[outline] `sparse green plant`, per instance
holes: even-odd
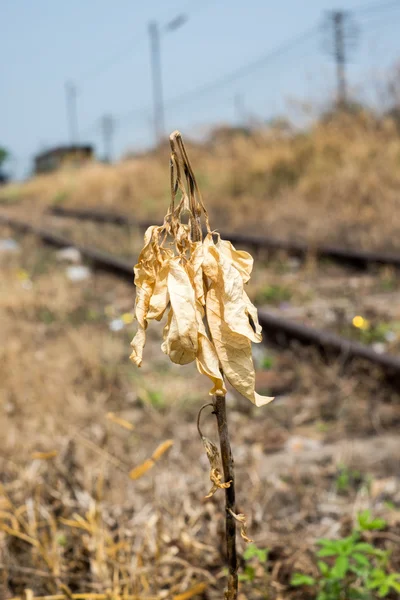
[[[266,370],[270,369],[273,367],[274,361],[272,357],[268,356],[267,356],[263,358],[261,367]]]
[[[256,566],[259,565],[264,566],[267,561],[268,557],[268,548],[258,548],[254,543],[248,545],[243,555],[243,559],[245,564],[243,571],[239,576],[239,581],[246,582],[253,582],[256,577]]]
[[[282,302],[289,301],[292,297],[292,293],[290,289],[284,286],[276,284],[277,285],[269,285],[264,287],[256,293],[256,302],[259,303],[280,304]]]
[[[369,509],[358,514],[356,524],[349,536],[335,540],[325,539],[318,540],[317,544],[320,548],[316,553],[319,575],[314,577],[303,573],[294,573],[291,579],[291,585],[298,587],[306,586],[316,588],[316,600],[375,600],[377,592],[378,598],[385,598],[392,592],[400,592],[400,573],[389,573],[387,566],[389,553],[363,540],[362,534],[369,531],[380,530],[386,528],[386,522],[379,518],[373,518]]]
[[[342,494],[346,493],[350,491],[350,489],[359,487],[363,482],[363,477],[360,471],[349,468],[346,464],[338,464],[338,472],[335,483],[337,491]]]

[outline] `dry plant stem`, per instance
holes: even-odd
[[[236,600],[238,591],[238,571],[236,547],[236,522],[228,509],[236,513],[235,498],[235,490],[234,463],[230,444],[226,412],[226,400],[224,395],[216,395],[213,397],[214,411],[217,421],[221,452],[221,458],[225,481],[231,481],[230,486],[225,489],[226,503],[226,538],[227,548],[228,574],[228,586],[225,592],[225,600]]]

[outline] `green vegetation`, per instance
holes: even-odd
[[[292,577],[291,582],[292,586],[300,586],[313,587],[317,590],[316,600],[373,600],[377,597],[384,598],[393,592],[400,592],[400,573],[390,573],[387,568],[389,553],[363,540],[363,533],[386,528],[386,523],[383,519],[373,518],[368,509],[358,515],[357,524],[349,536],[337,540],[321,539],[316,542],[320,548],[316,553],[317,565],[320,574],[315,577],[301,573],[295,573]]]
[[[342,464],[338,464],[338,474],[336,480],[336,488],[337,492],[343,494],[348,493],[352,489],[356,489],[360,487],[366,480],[358,470],[349,469],[346,465]]]
[[[243,573],[239,574],[239,581],[246,582],[253,582],[256,577],[256,572],[257,566],[266,564],[268,556],[268,548],[260,549],[254,544],[249,544],[244,553],[243,557],[245,564],[243,569]]]
[[[280,304],[282,302],[289,301],[292,297],[292,293],[290,289],[284,286],[278,285],[268,285],[259,290],[256,295],[255,299],[256,303]]]

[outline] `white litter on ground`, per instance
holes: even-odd
[[[116,318],[118,319],[113,319],[109,324],[109,329],[114,332],[116,332],[121,331],[124,327],[125,325],[122,319]]]
[[[60,261],[63,261],[75,263],[79,263],[82,261],[82,257],[80,252],[74,247],[66,247],[56,252],[56,259]]]
[[[20,245],[15,240],[10,238],[5,238],[7,239],[1,239],[0,242],[0,252],[8,253],[9,252],[19,252],[20,250]]]
[[[71,281],[77,282],[82,281],[87,279],[91,276],[91,272],[89,268],[85,266],[81,265],[76,265],[67,267],[66,272],[67,277]]]

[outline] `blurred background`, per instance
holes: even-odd
[[[335,8],[329,0],[311,0],[303,5],[287,0],[273,4],[256,0],[226,3],[208,0],[201,2],[158,2],[134,3],[122,0],[112,7],[105,1],[84,4],[75,0],[63,5],[39,1],[34,4],[7,1],[3,3],[2,40],[5,56],[10,58],[2,63],[3,91],[0,108],[3,119],[1,144],[10,152],[8,170],[13,177],[25,177],[31,172],[33,156],[46,149],[68,143],[91,144],[100,159],[115,160],[127,153],[150,149],[168,132],[178,128],[195,139],[203,139],[215,125],[254,127],[283,119],[298,127],[303,127],[339,102],[383,114],[393,109],[398,101],[399,5],[396,1],[364,3],[349,0],[343,9]]]
[[[161,224],[170,203],[169,133],[180,129],[214,230],[254,256],[254,270],[246,291],[258,310],[264,339],[253,348],[257,392],[276,398],[269,406],[257,408],[229,387],[227,401],[237,481],[237,510],[246,515],[251,543],[238,536],[241,600],[324,600],[400,598],[400,280],[400,1],[262,0],[88,1],[3,0],[1,4],[0,206],[0,600],[220,600],[226,574],[223,491],[209,498],[209,466],[196,426],[196,415],[208,398],[208,384],[192,364],[177,367],[161,350],[163,323],[151,323],[141,369],[129,362],[130,342],[135,332],[133,271],[148,224]],[[217,443],[214,416],[202,412],[202,431]]]

